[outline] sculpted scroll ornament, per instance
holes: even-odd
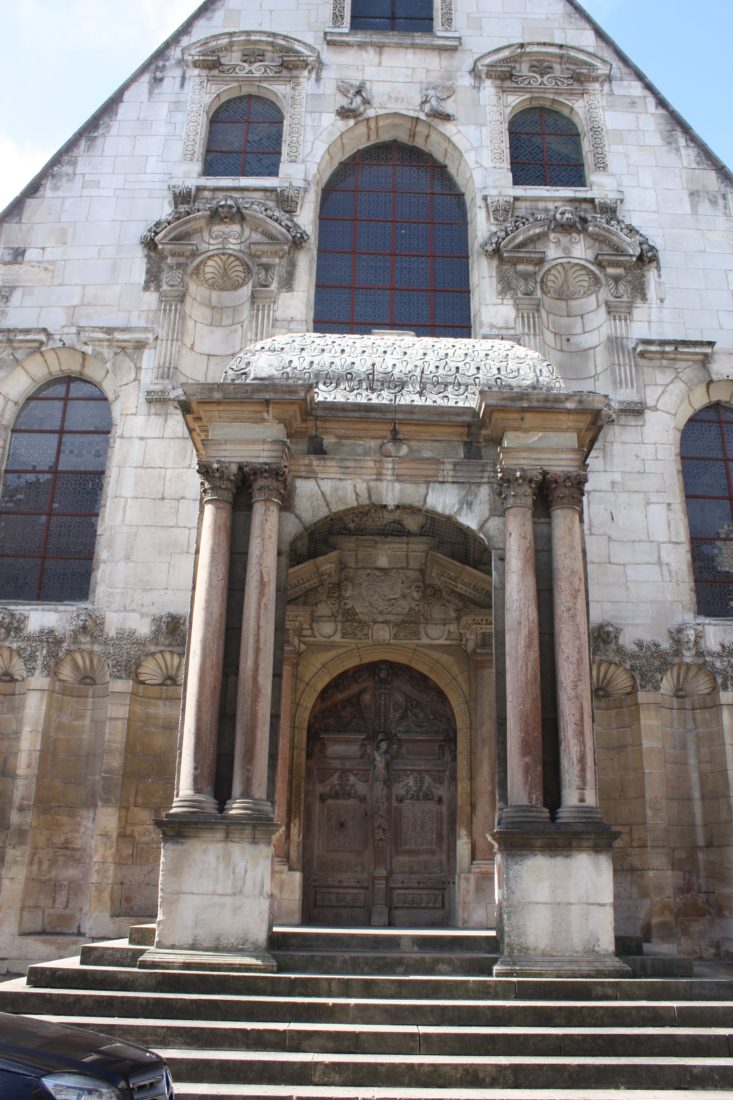
[[[581,510],[584,491],[588,476],[586,471],[578,470],[579,471],[548,472],[545,477],[545,485],[551,509],[562,507],[570,507]]]
[[[231,504],[239,479],[239,473],[235,465],[216,462],[209,462],[199,461],[196,468],[200,478],[202,496],[204,501],[213,500],[221,500]]]
[[[268,465],[249,465],[244,467],[244,473],[250,482],[252,501],[263,500],[272,500],[281,505],[287,488],[287,468]]]

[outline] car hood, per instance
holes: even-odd
[[[97,1032],[0,1012],[0,1063],[23,1071],[32,1076],[40,1077],[51,1072],[88,1071],[116,1085],[120,1079],[160,1063],[160,1059],[150,1052]]]

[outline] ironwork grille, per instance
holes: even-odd
[[[533,107],[520,112],[509,122],[510,153],[513,181],[514,185],[584,187],[586,183],[580,135],[574,122],[564,114],[542,107]]]
[[[681,439],[681,461],[685,490],[693,569],[699,614],[728,618],[733,617],[733,410],[717,403],[695,414],[684,427]]]
[[[413,330],[417,336],[471,336],[467,217],[464,197],[445,167],[423,151],[394,141],[359,150],[332,173],[324,188],[320,207],[319,242],[313,329],[318,332],[367,333],[380,328]]]
[[[283,126],[283,115],[277,105],[260,96],[245,95],[227,100],[214,111],[210,121],[204,168],[204,174],[208,176],[275,176],[279,175]]]
[[[429,33],[433,31],[433,0],[352,0],[351,17],[351,30],[379,30]]]
[[[0,502],[0,599],[63,601],[84,599],[88,596],[111,421],[107,400],[96,386],[76,378],[67,377],[47,383],[23,404],[12,431]]]

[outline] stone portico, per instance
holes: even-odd
[[[268,949],[271,921],[490,928],[497,919],[503,950],[497,974],[617,974],[625,969],[614,957],[611,831],[601,818],[596,785],[582,518],[586,460],[607,418],[604,397],[566,392],[554,369],[535,352],[504,341],[434,340],[389,334],[366,337],[304,334],[265,340],[235,358],[220,383],[186,386],[180,404],[198,456],[202,490],[198,556],[187,656],[175,797],[160,826],[163,844],[156,942],[141,966],[272,968]],[[236,696],[223,670],[233,639],[237,652]],[[231,594],[237,568],[245,570],[241,612]],[[234,699],[232,733],[223,734],[224,695]],[[243,548],[232,539],[233,512],[242,517]],[[546,704],[556,697],[557,719]]]

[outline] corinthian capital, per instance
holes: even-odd
[[[583,470],[574,470],[576,471],[547,472],[545,478],[545,486],[551,510],[558,507],[571,507],[581,511],[584,490],[587,479],[587,472]]]
[[[221,500],[232,503],[239,478],[239,474],[236,466],[216,461],[212,462],[198,461],[197,470],[200,478],[202,495],[205,502],[211,500]]]
[[[523,507],[532,508],[542,477],[541,472],[533,468],[516,468],[504,467],[498,472],[497,483],[497,491],[502,502],[505,510],[512,507]]]
[[[272,500],[281,505],[287,488],[287,466],[261,465],[249,465],[244,467],[244,472],[250,483],[253,502],[260,500]]]

